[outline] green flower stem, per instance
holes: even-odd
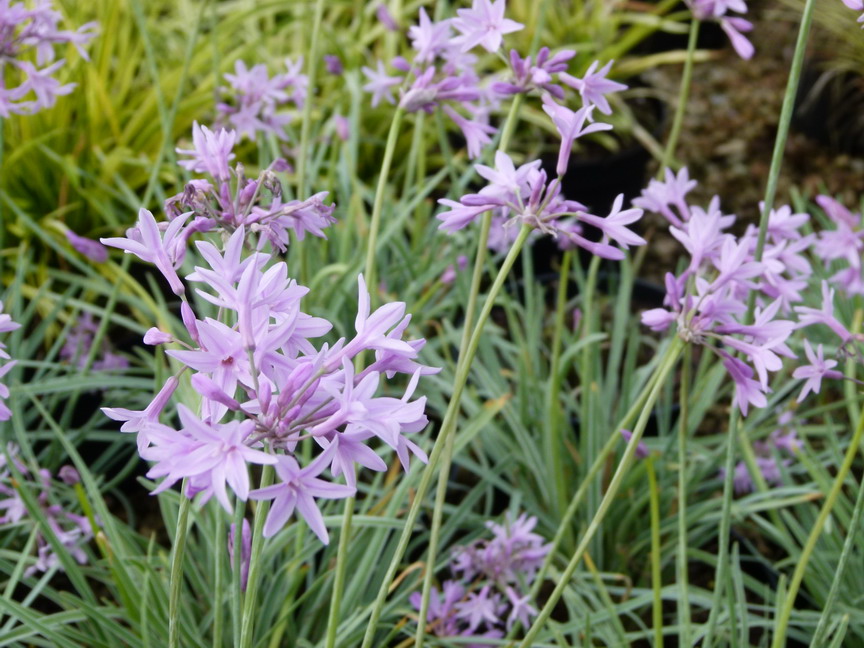
[[[827,519],[833,509],[860,446],[864,432],[864,415],[861,415],[852,440],[845,455],[844,460],[835,478],[831,489],[815,522],[805,545],[797,561],[789,587],[785,594],[782,607],[776,623],[771,648],[782,648],[785,644],[785,636],[796,597],[811,555],[824,528]],[[856,512],[859,507],[856,503]]]
[[[254,629],[254,620],[256,615],[257,593],[260,583],[261,561],[261,554],[264,542],[263,533],[263,528],[266,516],[269,510],[269,502],[265,500],[260,500],[255,508],[255,515],[252,544],[248,574],[247,587],[243,604],[240,641],[239,648],[248,648],[252,645]],[[266,488],[272,484],[274,471],[271,465],[263,465],[262,470],[260,488]],[[236,565],[240,563],[241,544],[235,546]]]
[[[678,447],[678,496],[679,500],[678,517],[677,577],[680,589],[680,595],[678,599],[678,617],[680,632],[680,643],[684,646],[691,646],[691,616],[689,600],[688,565],[687,549],[688,541],[687,535],[688,531],[686,515],[687,505],[687,460],[686,449],[688,429],[688,422],[689,388],[691,377],[692,349],[689,345],[685,348],[679,393],[680,401]]]
[[[573,518],[588,490],[588,486],[596,477],[606,463],[607,459],[621,439],[620,434],[611,434],[589,469],[576,492],[571,499],[570,503],[559,524],[558,529],[551,543],[550,549],[534,581],[530,594],[530,599],[536,599],[557,550],[570,527]],[[631,423],[644,408],[649,395],[657,382],[661,369],[667,361],[672,353],[677,353],[670,344],[658,365],[658,369],[651,375],[640,393],[627,412],[618,423],[615,428],[616,432],[628,427]]]
[[[864,507],[864,484],[859,484],[857,497],[847,535],[829,593],[825,603],[811,643],[811,648],[818,648],[825,645],[824,636],[828,629],[828,625],[834,605],[838,595],[843,575],[847,566],[848,561],[855,545],[854,539],[859,528],[862,511]]]
[[[237,647],[240,643],[240,636],[243,592],[242,591],[241,572],[242,560],[234,560],[232,566],[231,604],[232,622],[233,645]],[[242,547],[242,527],[245,510],[245,503],[241,503],[238,497],[235,500],[234,523],[234,547]]]
[[[573,254],[573,250],[566,250],[563,256],[559,276],[551,356],[549,383],[547,394],[547,417],[549,432],[544,438],[546,444],[547,464],[552,467],[554,489],[553,497],[560,516],[564,515],[566,507],[567,482],[564,467],[564,448],[561,422],[562,408],[559,396],[561,385],[561,372],[560,365],[562,341],[565,319],[565,310],[567,302],[568,282]]]
[[[443,507],[453,454],[453,432],[444,437],[443,463],[440,471],[433,514],[430,542],[427,552],[427,561],[422,590],[420,615],[414,643],[418,648],[422,646],[426,624],[423,620],[427,618],[442,518],[443,514]],[[481,228],[472,276],[471,286],[465,316],[457,366],[457,383],[460,368],[463,363],[469,364],[473,358],[473,353],[468,357],[473,330],[472,330],[487,253],[489,232],[491,228],[491,212],[484,212],[481,221]],[[504,126],[498,150],[505,151],[508,145],[516,124],[523,96],[517,94],[513,101]],[[481,330],[485,320],[480,319],[478,326]],[[444,436],[444,424],[438,436]],[[453,416],[453,427],[455,433],[455,415]],[[495,298],[490,294],[487,303]],[[454,383],[454,395],[457,388]],[[454,397],[458,406],[458,397]],[[459,392],[461,397],[461,386]]]
[[[378,622],[389,588],[412,534],[415,522],[446,444],[447,437],[455,432],[462,392],[467,381],[473,359],[476,353],[485,323],[491,312],[497,297],[514,263],[532,230],[531,226],[523,225],[516,239],[512,245],[494,281],[472,333],[466,354],[459,359],[453,392],[436,442],[408,513],[396,550],[380,587],[365,634],[362,648],[371,648]]]
[[[404,116],[404,110],[400,107],[394,112],[387,139],[384,156],[375,195],[369,232],[365,265],[365,279],[370,295],[370,304],[373,309],[377,302],[376,253],[377,243],[385,192],[401,123]]]
[[[311,108],[313,103],[318,67],[319,36],[321,28],[324,0],[316,0],[312,29],[311,40],[307,61],[308,90],[306,100],[303,107],[299,153],[297,161],[297,198],[302,201],[307,194],[306,179],[307,160],[310,156],[308,150],[311,122]]]
[[[191,502],[187,497],[181,495],[181,500],[179,505],[176,535],[174,539],[170,571],[169,613],[168,644],[169,648],[177,648],[179,644],[179,600],[182,587],[182,575],[186,541],[188,530],[188,519]],[[181,490],[183,494],[186,489],[186,480],[184,480]]]
[[[663,155],[657,176],[662,176],[665,169],[672,164],[675,158],[675,152],[682,127],[691,85],[694,59],[700,24],[699,20],[694,16],[691,21],[688,42],[688,47],[679,92],[678,101],[669,137]]]
[[[585,344],[582,350],[579,377],[581,385],[580,408],[580,438],[582,442],[582,450],[588,462],[600,452],[598,432],[603,426],[594,424],[597,420],[594,409],[596,401],[594,394],[596,388],[595,375],[597,349],[595,345]],[[599,327],[599,318],[594,301],[600,262],[600,257],[594,255],[590,263],[584,287],[581,338],[585,339],[595,330],[595,324]],[[599,506],[601,499],[600,485],[592,481],[588,489],[588,508],[593,511]],[[601,559],[599,548],[603,540],[598,536],[593,545],[591,554],[597,561]]]
[[[767,223],[775,201],[778,182],[790,126],[793,115],[809,34],[816,2],[816,0],[807,0],[803,13],[782,105],[765,194],[756,247],[754,253],[754,260],[761,261],[767,234]],[[747,309],[752,312],[755,299],[755,291],[751,291]]]
[[[649,484],[651,538],[651,573],[653,598],[652,609],[652,618],[654,634],[654,648],[663,648],[663,628],[661,564],[659,493],[653,456],[649,456],[646,461]]]
[[[318,67],[319,34],[321,30],[321,26],[324,0],[316,0],[310,47],[307,62],[308,90],[303,109],[297,172],[297,200],[303,200],[307,194],[306,181],[307,160],[311,157],[311,153],[308,149],[311,123],[311,112],[314,96]],[[308,258],[306,245],[299,245],[300,269],[300,283],[306,285],[309,279]]]
[[[548,619],[564,591],[570,584],[571,579],[585,551],[605,517],[607,511],[617,494],[626,473],[629,469],[653,408],[668,376],[675,366],[685,343],[676,336],[672,342],[663,363],[657,370],[657,379],[652,387],[623,455],[598,508],[568,564],[558,579],[558,583],[526,634],[520,645],[521,648],[531,648],[536,637]]]
[[[344,591],[344,584],[347,565],[348,546],[355,502],[354,496],[346,498],[343,511],[343,518],[337,554],[335,574],[328,619],[326,642],[326,648],[335,648],[341,608],[342,595]]]
[[[781,111],[760,221],[756,248],[754,252],[754,261],[761,261],[767,233],[768,220],[776,196],[777,184],[781,167],[802,69],[804,57],[816,0],[807,0],[803,14]],[[727,581],[723,577],[727,568],[731,522],[731,505],[733,494],[734,457],[739,415],[737,408],[733,407],[730,412],[725,465],[725,474],[719,537],[718,558],[715,575],[715,586],[705,639],[705,648],[710,648],[713,638],[713,631],[719,611],[723,585]],[[755,302],[755,291],[750,292],[744,323],[749,323],[752,319]]]
[[[224,617],[223,595],[224,587],[224,563],[226,551],[226,538],[222,524],[223,520],[221,508],[218,503],[214,502],[210,506],[213,513],[213,527],[214,595],[213,648],[221,648],[223,643]]]

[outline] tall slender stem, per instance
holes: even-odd
[[[653,408],[660,394],[666,379],[676,364],[684,343],[677,337],[671,342],[669,354],[657,371],[658,375],[640,415],[623,455],[597,511],[586,529],[581,540],[567,566],[558,579],[558,583],[529,629],[519,648],[530,648],[539,632],[548,619],[564,591],[570,584],[571,579],[586,549],[603,520],[612,502],[616,496],[626,473],[629,469]]]
[[[309,141],[311,125],[311,112],[314,99],[318,67],[319,35],[321,28],[324,0],[316,0],[310,47],[306,62],[308,82],[307,87],[307,93],[303,108],[297,172],[297,198],[302,201],[307,194],[307,165],[311,155],[309,148]],[[309,263],[307,245],[299,245],[300,269],[300,283],[305,284],[310,280],[308,267]]]
[[[430,598],[441,523],[443,516],[443,507],[453,454],[453,433],[444,438],[443,458],[436,492],[429,546],[427,552],[427,567],[425,572],[421,598],[420,618],[415,637],[415,646],[421,648],[424,638]],[[474,319],[485,263],[491,226],[491,212],[485,212],[482,217],[469,297],[466,307],[462,337],[460,343],[458,363],[461,365],[466,357],[473,332]],[[503,130],[498,150],[504,152],[508,145],[517,121],[523,95],[517,95],[514,99]]]
[[[807,0],[804,10],[783,101],[760,221],[756,247],[754,253],[754,261],[760,262],[763,254],[769,216],[776,196],[777,184],[781,167],[801,74],[806,47],[815,6],[815,0]],[[737,409],[733,407],[730,412],[725,465],[726,472],[723,491],[717,566],[715,573],[715,586],[705,639],[705,648],[710,648],[713,639],[712,635],[719,612],[724,580],[722,576],[725,572],[728,560],[729,536],[731,525],[731,505],[733,494],[733,478],[735,445],[739,415]],[[745,325],[752,320],[756,294],[752,290],[748,299],[748,306],[744,321]]]
[[[321,28],[324,0],[316,0],[310,47],[306,63],[308,80],[306,100],[303,107],[299,153],[297,161],[297,198],[303,200],[307,193],[306,180],[307,160],[311,157],[308,150],[309,139],[311,124],[311,109],[314,97],[318,66],[319,33]]]
[[[371,648],[380,615],[390,586],[410,538],[418,514],[446,444],[447,437],[455,432],[455,425],[458,415],[461,397],[486,322],[491,312],[497,297],[514,263],[532,230],[529,225],[523,225],[500,268],[475,325],[464,357],[460,357],[452,395],[436,442],[416,492],[394,555],[383,580],[373,607],[362,646],[364,648]]]
[[[545,436],[547,460],[552,467],[553,477],[555,507],[562,516],[566,510],[566,501],[567,482],[564,469],[564,451],[561,421],[562,408],[559,396],[561,385],[560,367],[561,353],[570,268],[573,256],[573,250],[566,250],[560,268],[550,366],[549,386],[547,394],[547,419],[550,433]]]
[[[376,252],[378,235],[383,207],[384,198],[401,123],[404,116],[404,110],[400,106],[395,112],[390,126],[380,173],[376,189],[370,226],[368,235],[365,268],[365,280],[369,289],[371,306],[374,307],[377,302],[378,293],[376,271]]]
[[[855,547],[855,539],[860,525],[861,515],[864,508],[864,484],[859,484],[856,501],[841,555],[828,596],[826,600],[816,629],[811,642],[811,648],[818,648],[824,645],[823,639],[828,627],[832,609],[837,598],[849,558]]]
[[[224,565],[226,549],[226,537],[224,532],[221,508],[214,501],[210,508],[213,513],[213,527],[214,531],[213,544],[214,576],[214,597],[213,648],[221,648],[223,641],[224,619],[224,599],[223,595],[224,587]]]
[[[654,634],[654,648],[663,648],[663,634],[662,589],[662,579],[660,530],[659,493],[653,456],[649,456],[646,461],[649,483],[651,540],[651,572],[653,599],[652,608],[652,619]]]
[[[260,500],[256,507],[247,584],[242,613],[240,641],[239,648],[249,648],[252,644],[254,629],[254,619],[256,615],[257,593],[260,583],[261,561],[261,554],[264,542],[263,529],[265,518],[269,509],[269,502],[265,500]],[[271,465],[263,465],[262,470],[260,488],[265,488],[272,483],[274,471]],[[240,562],[242,544],[235,547],[235,562]]]
[[[678,515],[678,528],[677,575],[680,591],[678,606],[678,612],[680,632],[680,642],[682,646],[690,646],[691,628],[691,616],[689,598],[687,517],[687,460],[686,449],[688,429],[688,418],[689,390],[692,356],[692,348],[688,345],[684,353],[679,395],[680,401],[678,444],[678,496],[679,500]]]
[[[345,499],[342,524],[337,552],[337,558],[333,588],[329,610],[326,643],[326,648],[335,648],[341,608],[342,595],[344,590],[344,583],[347,564],[348,544],[352,522],[355,499],[353,496]]]
[[[675,158],[675,152],[682,127],[691,85],[694,58],[700,23],[699,19],[694,16],[691,21],[688,42],[688,47],[679,92],[678,100],[672,126],[670,132],[660,165],[659,174],[663,174],[665,168],[669,166]]]
[[[179,601],[182,584],[183,563],[185,552],[185,547],[188,530],[188,518],[191,502],[187,497],[182,495],[178,511],[177,529],[173,545],[170,573],[169,616],[168,642],[169,648],[177,648],[179,644]],[[180,493],[185,493],[186,485],[185,479]]]
[[[775,626],[776,630],[772,641],[771,648],[782,648],[785,644],[786,631],[799,589],[810,558],[828,517],[831,513],[860,446],[864,432],[864,414],[859,420],[856,430],[845,455],[844,460],[834,480],[832,487],[812,528],[801,554],[798,559]]]

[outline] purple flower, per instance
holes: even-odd
[[[738,406],[742,414],[746,416],[750,404],[760,408],[766,406],[767,400],[758,381],[752,379],[753,371],[749,366],[742,361],[720,350],[723,365],[733,379],[735,386],[735,395],[732,403]]]
[[[363,86],[363,90],[373,94],[372,103],[372,107],[377,107],[382,98],[387,100],[390,104],[395,103],[391,91],[395,86],[399,86],[403,82],[403,77],[391,76],[387,74],[382,61],[377,60],[377,71],[365,66],[361,69],[370,82]]]
[[[412,46],[417,52],[414,58],[416,63],[432,64],[436,58],[450,46],[451,20],[436,22],[431,21],[425,9],[421,7],[419,13],[419,23],[410,27],[408,33]]]
[[[619,193],[614,202],[610,214],[605,218],[601,218],[588,214],[580,213],[580,220],[601,230],[605,236],[613,240],[627,250],[630,245],[646,245],[646,240],[624,227],[642,218],[642,209],[632,209],[621,211],[624,195]]]
[[[382,2],[376,7],[376,18],[383,24],[385,28],[391,31],[399,31],[399,25],[393,17],[386,4]]]
[[[647,447],[644,442],[640,440],[637,446],[636,450],[635,455],[637,459],[643,459],[648,457],[650,453]],[[621,428],[620,432],[626,443],[629,443],[632,437],[632,432],[629,430]]]
[[[245,592],[247,587],[249,567],[251,559],[252,531],[248,521],[245,517],[242,522],[241,529],[240,571],[241,591]],[[230,562],[232,566],[237,558],[235,549],[236,535],[236,523],[231,523],[227,543]]]
[[[250,498],[257,500],[274,500],[264,526],[264,537],[272,537],[286,524],[296,509],[323,544],[329,544],[329,537],[323,518],[314,498],[339,499],[351,496],[356,492],[353,487],[329,483],[317,477],[329,464],[338,442],[334,442],[309,465],[301,469],[297,461],[291,456],[280,455],[275,467],[280,483],[250,492]]]
[[[87,59],[84,47],[95,35],[96,23],[88,23],[73,31],[58,29],[63,15],[53,9],[50,0],[42,0],[29,7],[22,3],[10,4],[10,0],[0,1],[0,78],[4,79],[0,87],[0,117],[7,117],[11,114],[32,114],[42,109],[54,106],[58,97],[69,94],[76,84],[61,85],[52,75],[65,64],[65,59],[56,60],[55,48],[66,43],[72,43],[83,58]],[[35,51],[35,64],[26,58]],[[35,100],[29,99],[31,93],[35,96]]]
[[[100,238],[103,245],[119,248],[155,265],[163,274],[175,294],[182,295],[185,289],[176,272],[182,263],[185,253],[185,242],[180,237],[181,231],[188,217],[176,218],[167,225],[163,235],[151,212],[141,207],[139,211],[138,226],[129,230],[126,238]]]
[[[571,153],[573,141],[587,134],[612,129],[611,125],[603,123],[591,123],[591,114],[595,106],[591,105],[584,106],[575,112],[548,99],[543,106],[544,111],[551,117],[562,139],[556,172],[560,177],[566,173]],[[587,120],[589,125],[585,125]]]
[[[460,128],[467,142],[468,159],[475,159],[480,156],[483,148],[491,142],[491,136],[497,132],[495,128],[489,125],[466,119],[450,107],[445,105],[442,109]]]
[[[600,61],[594,61],[588,69],[582,79],[576,78],[563,71],[559,76],[561,81],[579,92],[584,104],[589,105],[595,105],[600,112],[606,115],[610,115],[612,111],[605,95],[628,89],[626,85],[617,82],[611,81],[606,78],[614,61],[609,61],[601,70],[595,71]]]
[[[339,56],[335,55],[324,55],[325,66],[328,73],[333,75],[340,76],[344,70],[342,62]]]
[[[498,595],[490,592],[490,585],[486,585],[478,592],[470,592],[466,600],[456,604],[457,616],[468,622],[468,631],[473,633],[483,621],[490,626],[496,625],[499,620],[497,612],[499,606]]]
[[[92,261],[99,263],[105,262],[108,257],[108,253],[104,246],[97,241],[81,236],[70,230],[66,230],[67,239],[74,249],[88,258]]]
[[[853,338],[852,334],[834,315],[834,309],[833,305],[834,291],[829,285],[827,281],[823,281],[821,285],[822,295],[822,307],[818,309],[803,306],[795,307],[795,311],[799,316],[799,327],[803,327],[815,324],[823,324],[827,326],[839,337],[844,345]]]
[[[843,373],[832,369],[838,364],[835,360],[825,360],[823,354],[823,346],[819,343],[815,354],[808,340],[804,340],[805,352],[810,364],[801,366],[794,370],[793,377],[797,379],[806,378],[806,381],[797,399],[800,404],[811,390],[814,394],[820,393],[822,378],[843,379]]]
[[[504,18],[505,0],[473,0],[472,9],[457,9],[458,18],[453,20],[453,27],[462,34],[453,41],[461,47],[462,51],[467,51],[479,45],[488,51],[493,53],[499,50],[503,39],[503,35],[523,29],[524,25],[509,19]]]
[[[247,441],[254,429],[252,421],[237,421],[216,425],[209,425],[196,417],[188,408],[180,403],[177,410],[184,428],[174,437],[158,436],[154,445],[141,452],[142,457],[157,462],[146,475],[152,479],[166,477],[152,493],[157,495],[184,477],[192,477],[195,490],[205,491],[205,500],[213,494],[226,511],[231,512],[232,508],[226,490],[226,483],[241,501],[245,501],[249,495],[249,479],[247,463],[264,464],[276,464],[277,458],[248,446]]]
[[[492,85],[494,91],[505,96],[537,90],[546,91],[558,100],[564,100],[564,92],[562,88],[554,83],[553,75],[565,72],[567,68],[567,62],[577,54],[574,50],[564,50],[550,57],[549,47],[543,47],[538,53],[533,64],[531,56],[522,59],[516,50],[510,50],[510,63],[514,78],[505,82],[497,82]]]
[[[199,173],[209,173],[212,177],[221,182],[227,182],[230,178],[229,162],[235,157],[232,151],[236,138],[236,131],[220,129],[218,133],[213,132],[205,126],[199,126],[196,120],[193,124],[193,149],[185,150],[179,148],[175,149],[178,154],[191,156],[192,160],[182,160],[178,162],[183,167]]]
[[[747,8],[745,0],[688,0],[695,17],[700,20],[714,19],[718,21],[721,27],[725,31],[738,55],[745,60],[749,59],[753,56],[754,50],[753,45],[739,32],[747,32],[752,30],[753,25],[748,21],[738,17],[727,17],[726,13],[731,10],[740,13],[747,13]]]

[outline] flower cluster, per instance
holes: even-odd
[[[806,221],[806,215],[793,214],[789,208],[776,209],[770,216],[769,235],[762,261],[753,261],[758,235],[752,226],[740,237],[724,231],[734,223],[735,217],[721,212],[717,196],[705,209],[687,204],[686,195],[695,185],[683,169],[677,176],[667,171],[666,182],[653,181],[634,203],[663,215],[671,221],[670,232],[683,245],[690,256],[690,263],[679,276],[667,273],[665,307],[644,311],[641,322],[653,330],[662,331],[675,324],[678,335],[688,343],[704,345],[718,355],[736,386],[734,402],[745,416],[750,405],[764,408],[768,391],[768,372],[776,372],[782,367],[781,356],[796,357],[785,343],[796,326],[794,321],[780,318],[800,296],[797,291],[811,271],[801,252],[811,242],[797,231]],[[763,295],[752,324],[743,322],[749,295],[754,289]],[[740,352],[748,362],[734,355]]]
[[[467,546],[454,548],[450,569],[457,578],[443,582],[440,594],[436,587],[432,589],[427,621],[430,632],[439,637],[452,637],[501,638],[517,621],[527,628],[536,612],[527,593],[550,548],[541,536],[533,532],[538,519],[523,514],[516,518],[509,517],[503,525],[488,520],[486,527],[494,534],[491,539],[478,540]],[[421,594],[416,592],[410,596],[410,601],[417,610],[421,610]]]
[[[274,174],[246,182],[237,171],[239,190],[233,199],[226,177],[233,133],[214,134],[198,126],[192,167],[207,170],[222,183],[215,192],[206,181],[194,180],[183,194],[168,201],[169,222],[159,223],[143,208],[137,225],[123,238],[102,239],[104,244],[122,249],[156,265],[181,301],[184,334],[177,336],[152,327],[143,338],[146,344],[173,346],[166,353],[181,366],[143,411],[105,407],[105,415],[123,422],[121,431],[137,433],[140,456],[155,463],[147,476],[164,479],[153,493],[161,492],[182,479],[187,479],[186,496],[214,497],[227,510],[231,509],[228,486],[239,500],[261,499],[274,500],[264,527],[265,536],[273,536],[297,510],[323,543],[329,538],[315,499],[347,497],[356,491],[355,464],[381,472],[387,465],[367,442],[376,438],[393,448],[406,470],[411,452],[426,462],[426,455],[408,436],[426,427],[425,396],[411,400],[421,375],[437,371],[415,361],[425,340],[402,340],[410,320],[403,303],[389,303],[373,311],[362,275],[358,278],[359,296],[354,335],[329,345],[312,342],[332,330],[331,322],[302,312],[300,302],[309,290],[288,277],[287,264],[262,251],[268,241],[281,250],[287,243],[287,231],[321,233],[333,210],[312,199],[281,204]],[[205,232],[220,234],[221,247],[213,240],[197,240],[195,247],[203,262],[185,277],[201,299],[219,307],[219,319],[197,316],[178,271],[186,255],[190,236]],[[158,420],[186,373],[201,400],[196,412],[183,404],[178,404],[179,430]],[[277,483],[250,491],[249,464],[273,465]],[[383,380],[403,373],[411,377],[402,397],[375,396]],[[256,203],[265,184],[273,199],[267,208]],[[171,211],[181,202],[195,209],[195,218]],[[328,469],[334,478],[344,474],[346,485],[331,483],[320,476]],[[298,451],[303,441],[308,441],[320,452]],[[259,250],[248,252],[250,239],[257,236]],[[216,207],[204,196],[216,196]],[[359,356],[369,357],[355,368]],[[302,466],[303,456],[313,459]]]
[[[27,507],[20,493],[20,488],[38,489],[37,503],[52,533],[65,550],[80,564],[87,563],[87,556],[83,548],[93,536],[91,525],[86,517],[69,512],[60,504],[50,502],[52,492],[58,480],[70,485],[77,483],[80,479],[76,470],[70,466],[63,466],[54,478],[47,469],[39,469],[34,476],[18,457],[18,448],[10,442],[5,453],[0,456],[0,524],[19,524],[30,523],[37,528],[37,561],[24,572],[26,576],[56,568],[62,569],[59,558],[44,536],[36,520],[29,520]],[[9,465],[9,461],[14,462],[15,469],[24,478],[22,483],[15,479]]]
[[[519,24],[503,18],[504,0],[475,0],[473,9],[458,9],[459,18],[432,21],[422,6],[419,13],[419,23],[409,28],[408,34],[414,53],[412,61],[399,56],[390,63],[402,75],[389,75],[382,60],[377,61],[377,69],[363,67],[362,71],[370,81],[363,88],[373,94],[372,105],[377,106],[383,98],[393,104],[392,90],[397,87],[401,88],[399,105],[408,112],[424,111],[431,112],[438,107],[460,128],[467,142],[469,157],[477,157],[496,131],[489,123],[489,115],[494,105],[494,98],[487,89],[480,86],[480,78],[475,69],[477,58],[468,51],[479,45],[496,52],[503,35],[521,28]],[[454,35],[454,29],[461,34]]]
[[[95,335],[99,327],[97,323],[89,312],[85,312],[68,331],[64,344],[60,351],[60,359],[79,368],[83,368],[91,351]],[[127,359],[113,351],[109,340],[105,338],[102,343],[100,353],[93,362],[92,369],[98,371],[107,371],[127,368],[129,364]]]
[[[499,219],[505,229],[519,223],[529,225],[539,231],[556,236],[562,245],[578,246],[604,258],[618,260],[625,258],[621,250],[609,244],[610,239],[626,249],[630,245],[642,245],[646,241],[625,227],[642,217],[642,209],[632,209],[621,211],[623,196],[617,198],[609,215],[605,219],[588,213],[585,206],[575,201],[566,199],[561,193],[559,178],[548,183],[545,171],[541,170],[539,160],[516,167],[510,157],[501,151],[495,155],[495,168],[479,164],[475,165],[476,172],[490,183],[477,193],[464,196],[457,202],[446,198],[438,201],[450,209],[437,216],[443,222],[438,228],[452,232],[464,228],[484,212],[492,210],[494,218]],[[581,234],[581,224],[587,224],[603,232],[603,239],[599,242],[590,241]],[[570,131],[576,138],[576,131],[590,132],[606,125],[596,124],[583,128],[583,124]],[[563,111],[568,109],[555,105]]]
[[[727,15],[730,10],[742,14],[747,12],[746,0],[687,0],[697,20],[716,20],[729,38],[735,50],[741,58],[748,60],[754,55],[754,47],[742,33],[752,31],[753,25],[747,20],[739,17]]]
[[[852,10],[862,12],[857,21],[857,22],[862,23],[862,28],[864,28],[864,0],[842,0],[845,5]]]
[[[304,58],[300,57],[296,63],[289,59],[285,60],[287,72],[270,77],[265,64],[258,64],[249,69],[242,60],[235,61],[235,74],[224,74],[228,87],[221,88],[226,101],[218,103],[217,108],[221,120],[230,123],[238,132],[241,137],[245,136],[254,139],[258,132],[270,133],[283,140],[287,139],[284,128],[291,120],[291,116],[276,112],[292,101],[297,108],[302,108],[307,96],[308,77],[301,72]]]
[[[11,419],[11,411],[3,401],[9,397],[9,391],[7,386],[0,382],[0,421],[5,421]],[[12,321],[10,315],[3,313],[3,303],[0,301],[0,333],[10,332],[19,328],[20,324]],[[2,378],[15,366],[16,362],[11,360],[8,354],[4,343],[0,341],[0,360],[5,360],[6,362],[0,366],[0,378]]]
[[[845,261],[847,265],[833,275],[830,279],[831,284],[838,287],[846,296],[864,295],[864,275],[862,275],[862,256],[864,256],[864,229],[861,225],[862,215],[858,213],[853,213],[836,200],[826,195],[821,195],[816,198],[817,203],[834,226],[834,230],[821,230],[813,247],[817,256],[824,260],[827,269],[836,261]]]
[[[65,43],[72,43],[84,59],[88,58],[84,47],[95,35],[96,23],[87,23],[75,31],[61,30],[59,26],[62,19],[61,14],[53,9],[50,0],[42,0],[29,9],[24,2],[0,1],[0,117],[8,117],[12,114],[31,114],[55,105],[57,97],[69,94],[75,87],[74,83],[62,84],[52,76],[65,63],[65,59],[56,59],[55,47]]]

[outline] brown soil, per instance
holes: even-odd
[[[737,214],[744,222],[754,222],[758,217],[758,203],[763,200],[780,111],[801,15],[775,0],[753,0],[748,18],[754,22],[751,39],[757,50],[751,61],[740,60],[730,46],[717,51],[710,62],[696,64],[691,93],[678,152],[679,160],[689,167],[691,177],[700,183],[692,195],[697,204],[706,203],[715,194],[720,195],[723,212]],[[790,203],[790,189],[795,186],[805,197],[826,192],[839,195],[848,206],[857,205],[864,193],[864,157],[840,153],[825,142],[816,140],[793,130],[789,136],[775,204]],[[670,107],[675,105],[682,66],[669,66],[652,70],[649,80],[669,98]],[[832,39],[815,25],[809,39],[808,60],[831,58]]]

